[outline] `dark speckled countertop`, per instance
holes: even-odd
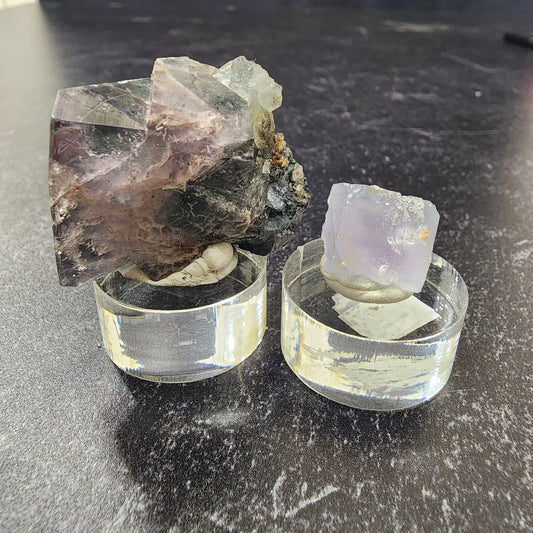
[[[503,43],[502,31],[533,31],[533,5],[473,1],[461,12],[429,9],[447,2],[410,1],[424,10],[386,10],[393,2],[338,2],[342,7],[324,7],[325,3],[268,1],[253,9],[251,2],[212,2],[181,3],[62,2],[0,10],[0,406],[0,531],[10,532],[347,531],[397,532],[472,531],[533,531],[531,458],[533,430],[531,410],[533,223],[533,51]],[[240,53],[258,60],[284,87],[284,104],[276,120],[305,168],[314,199],[292,244],[269,261],[269,326],[261,347],[239,367],[217,378],[191,385],[159,386],[127,377],[115,369],[102,348],[91,285],[63,289],[57,284],[47,197],[48,121],[56,90],[61,87],[147,76],[156,56],[186,55],[217,66]],[[306,388],[288,368],[279,349],[280,268],[294,247],[319,235],[331,183],[342,180],[374,184],[433,200],[442,215],[435,250],[460,270],[470,290],[469,310],[449,384],[432,402],[406,412],[376,414],[336,405]]]

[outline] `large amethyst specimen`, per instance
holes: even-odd
[[[309,196],[302,168],[294,159],[281,134],[275,133],[272,111],[281,105],[281,89],[259,65],[240,57],[218,69],[184,57],[156,59],[151,78],[65,89],[58,92],[52,115],[49,182],[57,264],[61,285],[77,285],[128,265],[136,264],[156,281],[189,264],[210,244],[229,242],[263,255],[280,248],[288,242],[308,203]]]

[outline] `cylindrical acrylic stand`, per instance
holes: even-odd
[[[438,313],[440,317],[399,340],[386,341],[370,339],[359,335],[339,318],[333,307],[333,292],[326,283],[320,271],[320,260],[324,252],[322,239],[317,239],[299,247],[288,259],[283,271],[282,289],[283,293],[281,335],[282,350],[288,364],[300,379],[313,390],[337,402],[360,409],[377,410],[394,410],[408,408],[429,400],[443,388],[450,375],[468,302],[467,288],[459,273],[442,258],[434,254],[423,289],[415,296]]]
[[[238,249],[238,264],[230,274],[215,284],[192,287],[160,287],[125,278],[117,271],[94,282],[95,293],[104,344],[109,356],[118,367],[127,373],[143,379],[160,382],[179,383],[201,380],[223,373],[246,359],[259,345],[266,327],[266,259]]]

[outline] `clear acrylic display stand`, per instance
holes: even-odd
[[[320,261],[324,251],[322,239],[317,239],[299,247],[288,259],[283,270],[281,340],[283,353],[288,364],[300,379],[313,390],[337,402],[361,409],[376,410],[392,410],[408,408],[429,400],[443,388],[450,375],[468,302],[467,288],[459,273],[442,258],[434,254],[422,291],[415,296],[438,313],[438,318],[398,340],[385,341],[368,338],[359,335],[339,318],[333,307],[333,292],[327,285],[320,270]]]
[[[104,344],[107,352],[114,363],[125,372],[134,376],[151,381],[176,383],[200,380],[218,375],[234,367],[248,357],[260,343],[266,327],[266,259],[238,249],[238,263],[233,272],[215,284],[192,287],[159,287],[126,278],[116,271],[94,282],[97,305]]]

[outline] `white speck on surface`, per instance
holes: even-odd
[[[325,487],[319,492],[315,495],[300,501],[298,505],[288,510],[285,514],[285,518],[290,518],[294,516],[301,510],[310,505],[314,504],[318,502],[327,496],[339,490],[339,488],[329,485]]]
[[[451,508],[448,503],[446,497],[442,502],[442,506],[441,506],[443,514],[444,520],[448,523],[450,519],[451,509]]]
[[[427,33],[442,32],[446,32],[451,29],[450,25],[437,23],[429,24],[424,24],[405,22],[390,20],[385,20],[384,24],[389,27],[395,31],[400,32]]]
[[[279,505],[280,494],[279,493],[283,484],[286,479],[285,471],[283,471],[278,477],[271,491],[272,500],[273,506],[273,518],[277,518],[280,513],[281,509]]]
[[[442,53],[442,56],[465,66],[469,66],[475,70],[488,74],[492,74],[499,71],[499,68],[490,68],[470,60],[453,54],[447,53]]]

